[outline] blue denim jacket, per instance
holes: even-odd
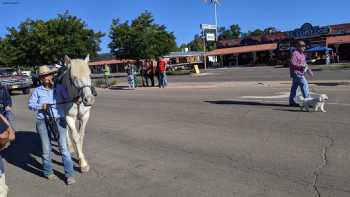
[[[58,85],[55,85],[53,89],[47,89],[43,86],[38,86],[40,87],[35,88],[29,100],[28,105],[29,109],[35,111],[37,111],[37,115],[36,118],[39,119],[44,119],[44,114],[42,108],[43,104],[51,104],[51,107],[54,117],[58,118],[66,116],[65,115],[65,105],[63,104],[58,104],[56,103],[61,103],[67,101],[69,97],[66,89],[61,85],[57,84]]]

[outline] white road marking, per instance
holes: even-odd
[[[288,93],[279,94],[281,95],[269,96],[243,96],[240,98],[251,99],[269,99],[284,98],[289,98],[289,93],[287,92]]]
[[[246,99],[248,100],[240,100],[238,101],[248,102],[246,101],[256,102],[260,102],[265,103],[263,102],[270,103],[274,103],[272,102],[279,103],[288,103],[288,101],[286,100],[283,101],[279,100],[261,100],[264,99],[274,99],[289,98],[289,92],[280,92],[275,94],[277,94],[278,95],[270,96],[242,96],[239,98]],[[327,102],[327,104],[333,105],[350,106],[350,103],[345,103],[331,102]],[[311,95],[319,95],[319,94],[314,92],[310,92]],[[301,95],[300,91],[299,93],[298,91],[297,95]]]

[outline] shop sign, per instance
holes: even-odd
[[[215,41],[216,40],[215,35],[215,33],[206,33],[206,40],[209,41]]]
[[[300,39],[302,38],[315,37],[323,35],[329,34],[330,30],[330,27],[326,26],[326,27],[313,26],[309,23],[305,23],[302,27],[293,31],[286,32],[290,38]]]
[[[200,27],[202,30],[206,30],[211,29],[212,30],[216,30],[216,25],[206,24],[201,24]]]

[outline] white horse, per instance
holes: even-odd
[[[84,140],[85,130],[90,114],[91,107],[94,103],[96,94],[92,84],[90,75],[91,73],[90,69],[88,65],[89,59],[89,54],[84,60],[80,59],[71,59],[67,56],[65,56],[65,65],[64,70],[61,76],[62,78],[62,83],[66,88],[68,92],[70,98],[67,104],[66,115],[66,120],[68,127],[67,141],[70,152],[76,152],[79,160],[79,164],[81,172],[88,172],[90,168],[88,163],[83,152],[83,146]],[[77,129],[76,122],[78,120],[78,127]]]

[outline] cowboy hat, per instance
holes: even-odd
[[[58,71],[57,70],[55,67],[51,67],[51,68],[47,65],[43,65],[39,67],[39,76],[42,76],[52,74]]]

